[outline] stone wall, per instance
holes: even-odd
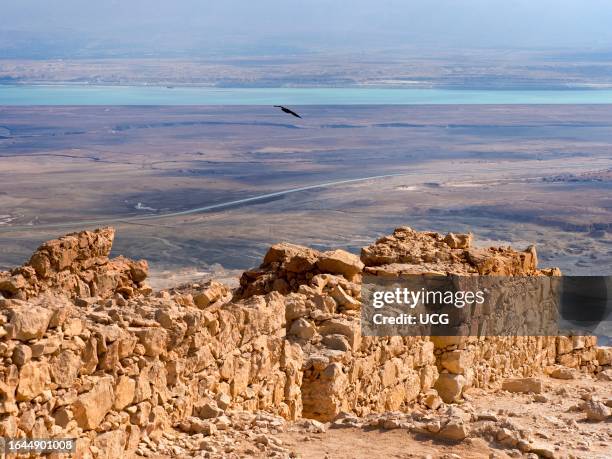
[[[458,399],[464,387],[495,385],[507,375],[529,375],[541,372],[556,362],[596,372],[610,363],[610,349],[595,349],[593,339],[517,338],[471,339],[458,343],[424,337],[362,337],[360,331],[360,283],[363,270],[387,276],[423,264],[427,270],[441,271],[443,266],[472,273],[487,272],[554,274],[553,270],[536,272],[535,251],[515,252],[510,249],[489,249],[470,256],[469,237],[413,232],[405,228],[365,249],[361,258],[343,251],[321,252],[285,243],[271,247],[261,267],[243,274],[240,288],[233,292],[218,282],[181,286],[169,291],[152,292],[146,285],[146,263],[108,257],[114,232],[110,229],[78,233],[44,244],[24,267],[0,275],[0,411],[0,437],[77,437],[80,457],[127,457],[143,437],[155,442],[170,425],[191,432],[207,432],[206,419],[220,416],[225,410],[266,410],[292,420],[303,416],[328,421],[344,411],[360,414],[403,409],[414,403],[436,404],[435,386],[446,401]]]
[[[471,387],[500,387],[504,379],[510,377],[526,377],[541,373],[557,363],[574,367],[583,367],[588,371],[595,371],[597,364],[595,352],[596,338],[591,336],[584,337],[526,336],[455,336],[451,337],[431,337],[435,347],[435,360],[440,374],[436,382],[435,387],[445,402],[457,401],[465,389]],[[361,255],[367,274],[392,278],[408,274],[432,274],[466,276],[521,276],[514,284],[530,277],[554,277],[562,274],[557,268],[538,269],[537,251],[533,245],[523,251],[516,251],[510,247],[473,248],[471,234],[449,234],[445,236],[429,232],[418,232],[406,227],[395,229],[393,234],[380,239],[374,244],[363,249]],[[520,300],[508,306],[516,313],[511,319],[522,320],[548,311],[529,311],[528,308],[537,305],[543,308],[549,306],[547,297],[553,295],[553,288],[549,282],[539,281],[516,286],[522,288]],[[510,316],[496,316],[492,318],[502,320]]]

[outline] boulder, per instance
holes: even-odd
[[[94,446],[98,452],[96,459],[114,459],[124,457],[124,452],[126,444],[127,438],[125,431],[121,430],[114,430],[97,435],[94,440]]]
[[[210,401],[194,406],[194,412],[196,416],[200,418],[205,419],[215,418],[223,415],[224,411],[218,407],[216,402]]]
[[[357,310],[361,308],[361,303],[357,300],[348,294],[340,285],[336,285],[331,292],[331,297],[335,300],[337,304],[346,310]]]
[[[12,359],[15,364],[21,367],[22,366],[31,360],[32,356],[32,351],[30,347],[24,344],[18,344],[14,349],[12,355]]]
[[[143,282],[147,278],[148,274],[148,264],[146,260],[140,260],[138,261],[133,261],[130,265],[130,272],[133,282]]]
[[[562,379],[566,380],[575,379],[576,377],[576,370],[574,369],[560,366],[555,368],[554,368],[550,374],[551,377],[557,379]]]
[[[82,365],[82,362],[80,357],[72,351],[66,350],[61,352],[58,356],[54,357],[51,362],[51,374],[53,381],[59,386],[57,387],[67,388],[71,387],[74,383],[78,376],[79,371]]]
[[[166,330],[162,328],[152,327],[133,330],[138,338],[140,343],[145,348],[145,355],[153,357],[156,357],[165,352],[168,338],[168,334]]]

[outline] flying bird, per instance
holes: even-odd
[[[295,112],[283,106],[277,105],[276,105],[273,107],[279,108],[284,112],[288,114],[290,114],[298,118],[301,118],[301,116]]]

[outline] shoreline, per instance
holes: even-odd
[[[325,106],[416,105],[599,105],[612,104],[612,89],[501,89],[489,90],[463,89],[364,87],[234,87],[200,86],[104,85],[82,84],[0,84],[0,105],[10,106],[55,105],[140,105],[161,106],[184,105],[240,105],[249,106],[262,105]]]

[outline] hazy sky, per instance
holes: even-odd
[[[549,47],[596,48],[612,47],[612,1],[608,0],[219,0],[5,0],[0,7],[0,50],[6,57],[33,54],[39,57],[68,57],[73,54],[82,56],[106,52],[132,54],[205,54],[211,52],[262,53],[290,51],[343,50],[365,51],[369,49],[420,46],[445,48],[456,47],[545,48]]]

